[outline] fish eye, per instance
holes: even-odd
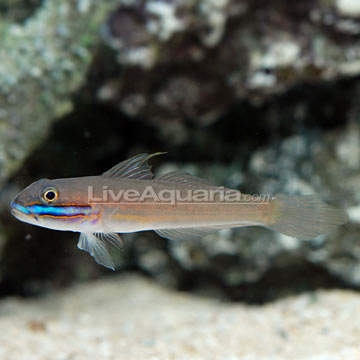
[[[47,188],[42,194],[42,199],[46,204],[52,203],[57,200],[59,196],[58,191],[54,188]]]

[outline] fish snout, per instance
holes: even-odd
[[[14,216],[15,214],[19,212],[26,215],[30,215],[31,213],[28,209],[28,208],[22,205],[16,201],[16,199],[10,203],[11,211]]]

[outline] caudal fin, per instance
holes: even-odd
[[[289,196],[280,195],[276,197],[274,207],[274,215],[271,222],[267,227],[273,230],[284,234],[290,236],[301,239],[312,239],[322,234],[329,233],[338,226],[348,221],[348,216],[345,210],[335,208],[322,201],[319,197],[315,195],[290,197]]]

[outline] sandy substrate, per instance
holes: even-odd
[[[118,359],[134,360],[177,359],[258,360],[289,359],[335,360],[360,359],[360,294],[342,291],[319,292],[286,299],[260,307],[223,303],[186,294],[174,293],[138,276],[123,276],[94,282],[78,286],[38,300],[22,300],[10,298],[0,302],[0,359],[13,360],[31,359],[66,360],[97,360]]]

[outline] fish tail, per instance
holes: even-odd
[[[345,210],[332,207],[323,201],[317,195],[299,196],[292,197],[281,195],[276,197],[274,201],[273,214],[267,227],[273,230],[289,236],[301,239],[312,239],[322,234],[330,232],[338,226],[348,221],[348,216]]]

